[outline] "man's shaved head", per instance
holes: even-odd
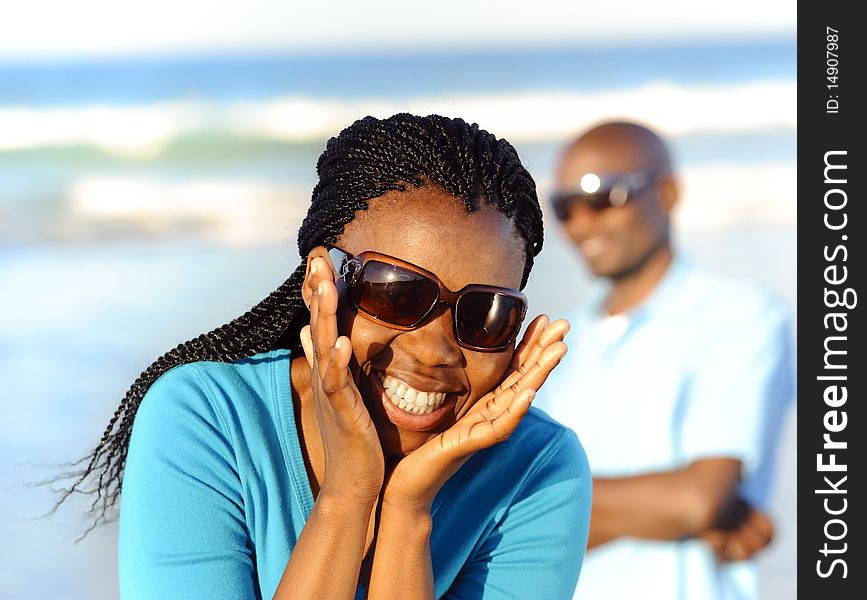
[[[622,173],[658,167],[663,174],[670,175],[672,166],[670,154],[665,143],[656,133],[641,125],[635,123],[618,121],[604,123],[591,128],[571,143],[563,152],[559,163],[558,178],[568,177],[569,171],[581,175],[588,172],[603,173]]]
[[[630,122],[614,121],[600,124],[589,129],[564,149],[556,169],[556,186],[563,191],[577,189],[584,176],[591,173],[603,177],[625,176],[638,173],[652,173],[649,183],[641,189],[633,190],[625,204],[601,210],[595,210],[583,203],[575,205],[564,224],[566,231],[583,255],[589,266],[596,275],[616,279],[632,274],[641,269],[648,259],[661,248],[669,246],[670,212],[677,199],[677,188],[673,178],[671,156],[665,142],[649,128]]]

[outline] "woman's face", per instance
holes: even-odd
[[[350,336],[356,365],[352,364],[356,382],[378,431],[386,456],[400,456],[411,452],[438,433],[447,429],[466,413],[476,401],[500,382],[512,357],[513,347],[501,352],[478,352],[459,346],[454,337],[451,309],[437,311],[419,329],[400,331],[359,316],[341,297],[338,313],[340,334]],[[511,221],[494,207],[485,204],[475,213],[467,212],[462,202],[438,186],[428,184],[421,188],[409,186],[406,192],[393,191],[370,201],[368,210],[359,211],[337,240],[338,246],[354,256],[364,251],[374,251],[401,259],[432,272],[452,291],[473,283],[517,289],[520,285],[524,264],[524,245]],[[400,384],[421,392],[446,392],[444,406],[430,415],[421,416],[405,411],[389,399],[386,389]]]

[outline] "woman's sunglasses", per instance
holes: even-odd
[[[478,351],[498,351],[507,348],[517,336],[527,310],[526,296],[518,290],[474,284],[468,285],[458,291],[451,291],[432,273],[408,262],[369,250],[353,256],[335,246],[329,246],[329,254],[338,277],[344,281],[348,298],[354,309],[367,318],[399,330],[411,330],[422,326],[426,319],[440,307],[446,305],[451,308],[455,339],[461,346]]]
[[[596,211],[601,211],[609,208],[623,206],[628,201],[657,181],[662,169],[656,168],[622,174],[606,175],[600,175],[593,173],[588,173],[583,176],[576,187],[558,190],[553,193],[550,200],[556,216],[561,221],[567,221],[579,204],[584,204]]]

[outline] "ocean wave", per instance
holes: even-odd
[[[681,202],[674,215],[675,222],[679,228],[686,231],[693,230],[723,229],[749,225],[771,225],[795,229],[797,221],[797,170],[795,161],[787,162],[772,162],[748,165],[733,163],[698,165],[683,169],[681,184]]]
[[[222,243],[245,246],[291,239],[293,228],[299,226],[308,206],[310,189],[302,185],[277,184],[268,180],[221,178],[193,178],[181,181],[141,176],[94,175],[82,177],[71,185],[66,196],[62,237],[81,239],[137,234],[152,237],[173,237],[194,234]],[[794,227],[796,222],[796,170],[794,162],[769,162],[756,164],[721,164],[699,165],[683,168],[681,181],[682,199],[675,213],[675,222],[682,231],[734,228],[749,225],[766,225]],[[543,202],[551,182],[546,180],[539,183]]]
[[[153,237],[173,237],[196,234],[224,244],[246,246],[289,239],[290,230],[300,225],[309,202],[309,188],[298,185],[279,184],[266,180],[244,179],[196,178],[180,181],[163,180],[157,177],[142,177],[94,175],[81,177],[70,186],[66,199],[66,217],[62,226],[65,231],[55,231],[55,236],[67,239],[82,239],[111,236],[112,232],[131,237],[133,233]]]
[[[796,82],[788,80],[729,85],[682,86],[662,81],[630,89],[589,93],[529,91],[525,93],[458,95],[400,101],[384,99],[354,101],[296,96],[241,102],[178,101],[132,106],[97,105],[75,108],[0,108],[0,152],[71,146],[92,146],[119,157],[150,160],[162,154],[173,141],[186,136],[214,133],[294,144],[325,140],[356,119],[366,115],[384,117],[400,112],[460,116],[518,144],[560,140],[596,121],[609,118],[629,118],[650,123],[666,135],[675,136],[707,132],[738,132],[776,128],[796,129]]]

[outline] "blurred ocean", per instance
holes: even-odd
[[[0,534],[4,547],[0,569],[0,598],[116,598],[115,527],[110,524],[73,545],[83,526],[80,503],[67,506],[50,519],[37,518],[53,506],[50,489],[26,485],[54,474],[52,465],[81,457],[93,446],[127,386],[151,360],[174,345],[237,316],[278,286],[299,261],[293,238],[316,180],[315,161],[327,138],[362,115],[384,116],[403,111],[461,116],[513,142],[545,195],[557,151],[570,136],[598,119],[618,117],[645,120],[670,137],[683,180],[684,196],[677,217],[680,248],[722,271],[755,280],[775,290],[795,308],[796,145],[795,39],[696,44],[675,46],[570,48],[488,53],[318,56],[213,56],[14,63],[0,63],[0,427]],[[794,598],[795,524],[794,417],[791,413],[780,453],[780,474],[774,504],[778,532],[776,544],[762,557],[764,599]],[[549,218],[546,245],[527,289],[532,311],[561,315],[585,295],[589,279]]]

